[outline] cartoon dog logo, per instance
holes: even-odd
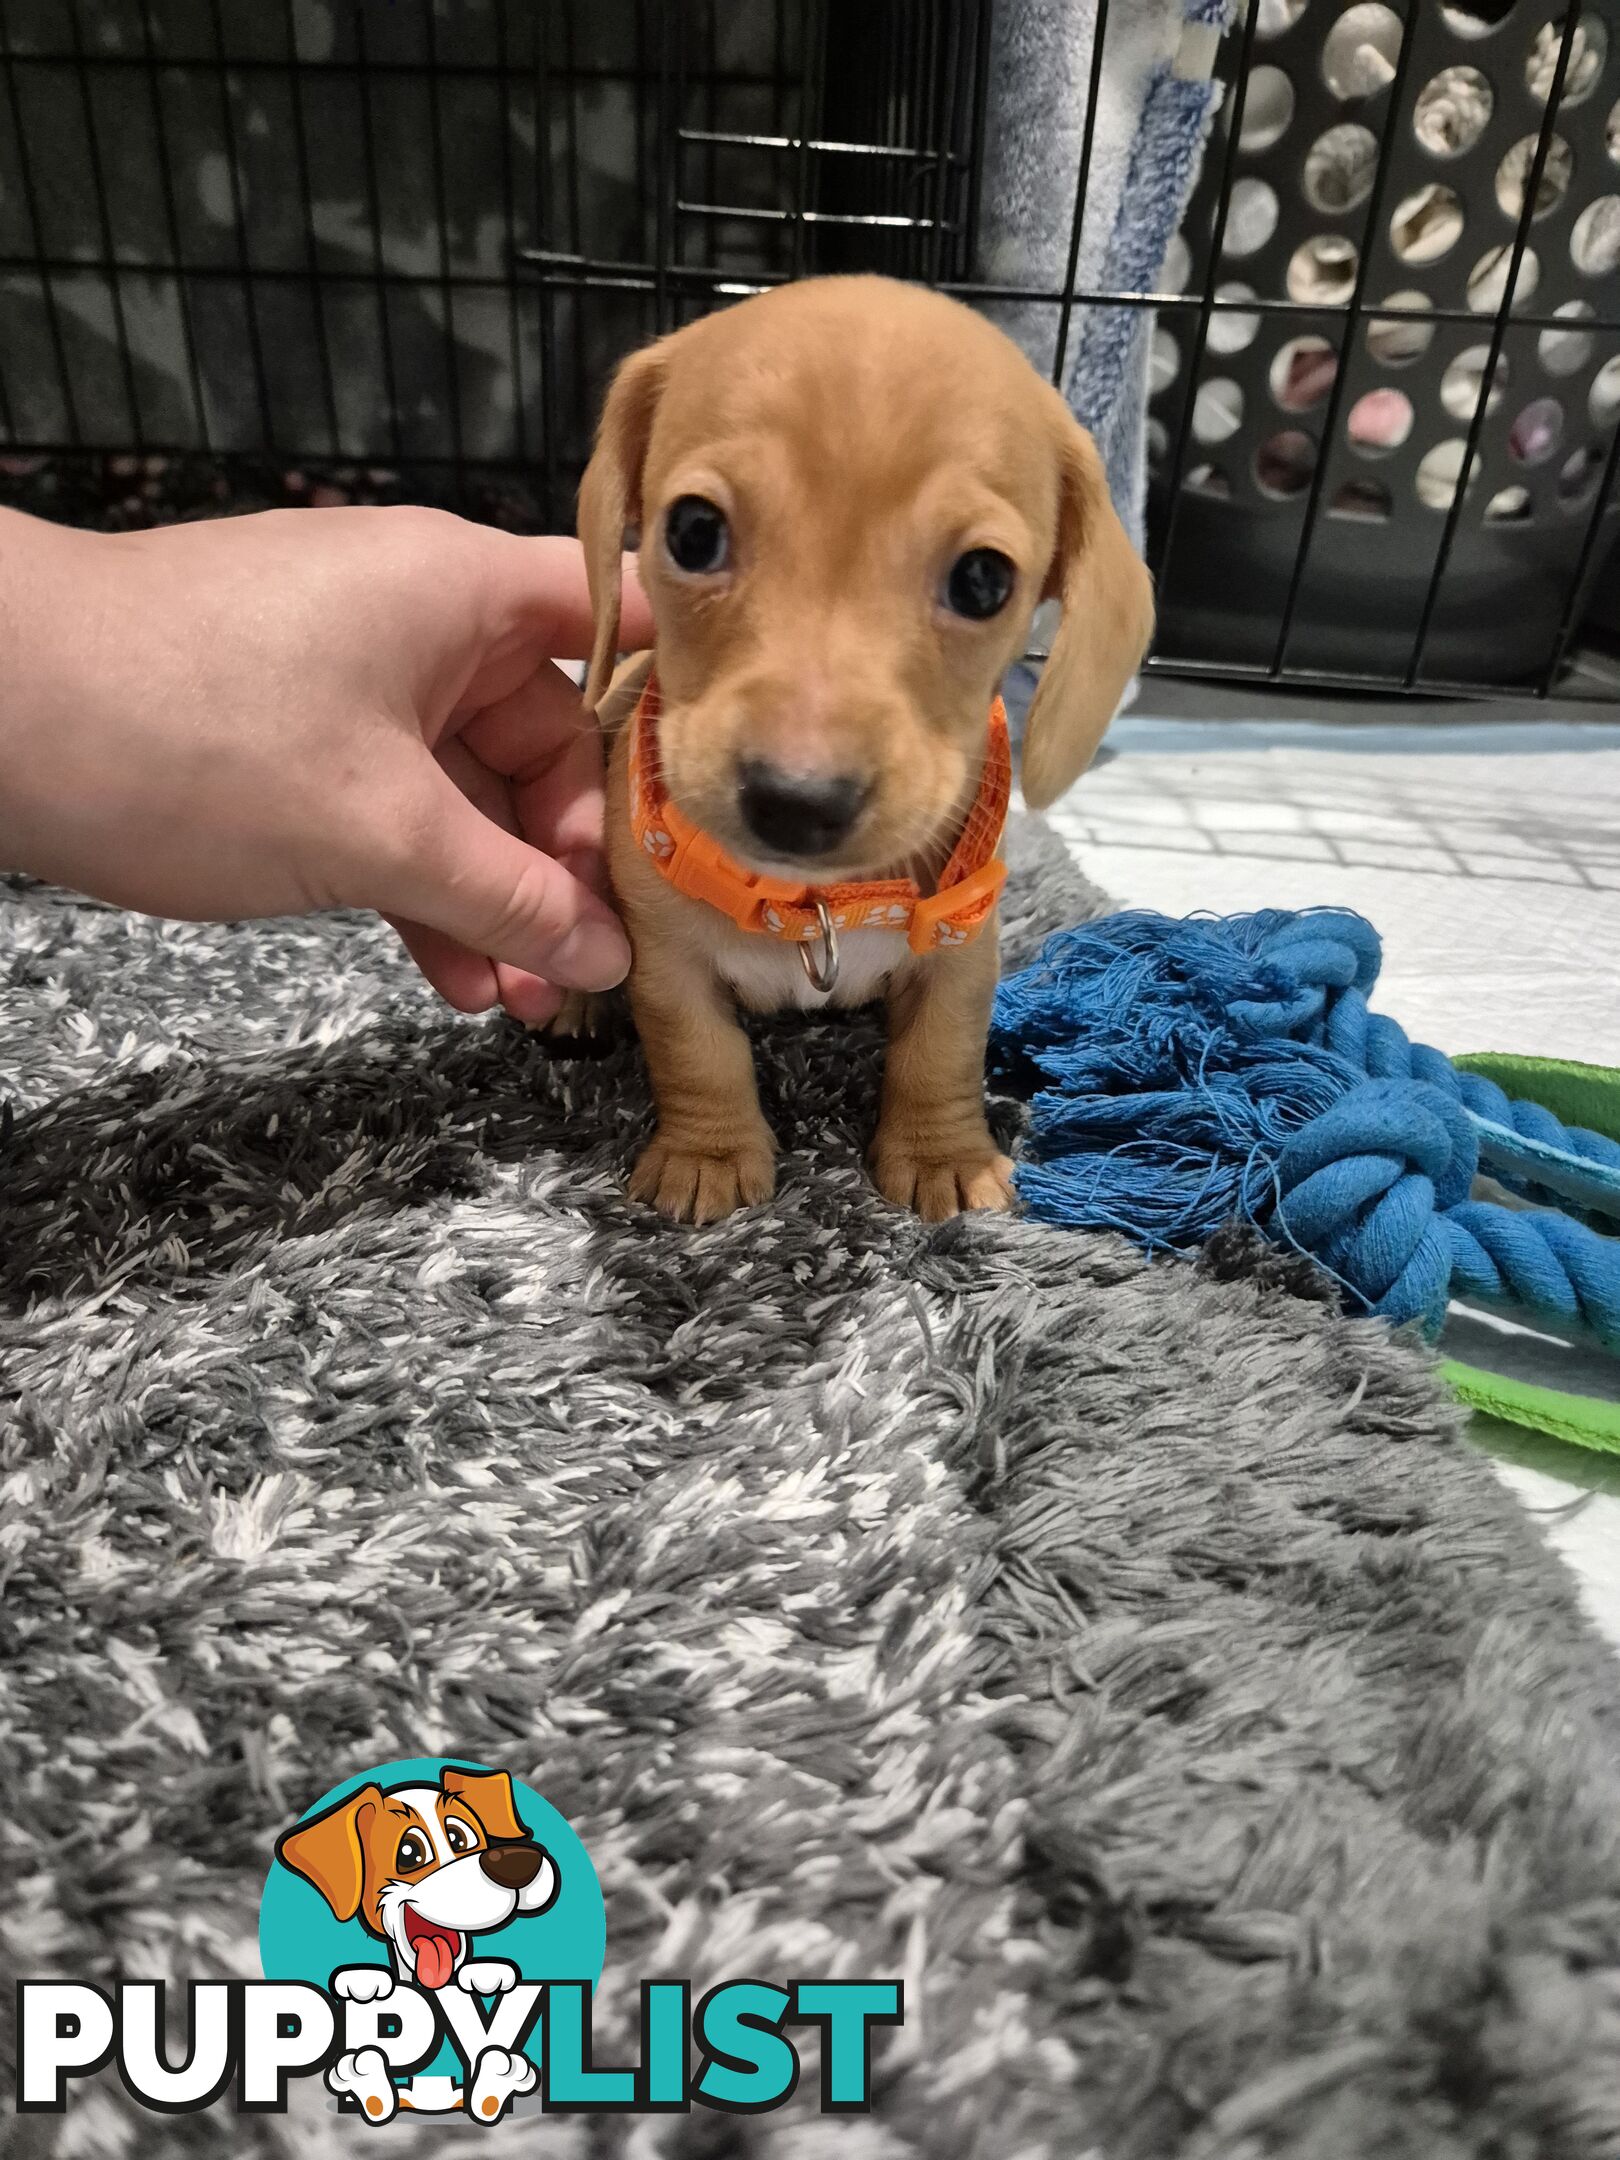
[[[340,1921],[355,1920],[389,1947],[391,1966],[346,1966],[331,1977],[335,1994],[360,2002],[382,2001],[401,1981],[433,1994],[455,1985],[470,1994],[499,1997],[519,1980],[518,1968],[507,1960],[472,1956],[474,1938],[546,1911],[557,1899],[561,1877],[549,1853],[530,1835],[517,1813],[511,1776],[444,1767],[438,1784],[367,1785],[283,1834],[275,1847],[278,1859],[314,1886]],[[445,2078],[416,2078],[396,2090],[380,2049],[343,2054],[326,2075],[332,2091],[352,2094],[371,2121],[390,2118],[398,2106],[436,2110],[464,2107],[486,2121],[537,2082],[533,2063],[523,2054],[491,2047],[473,2065],[469,2094]]]

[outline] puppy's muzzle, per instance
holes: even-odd
[[[738,794],[739,808],[748,831],[773,855],[783,857],[817,857],[831,852],[847,839],[870,795],[870,784],[855,775],[793,772],[764,760],[752,759],[740,765]]]
[[[544,1860],[539,1846],[518,1842],[489,1846],[480,1855],[480,1865],[484,1874],[503,1889],[520,1890],[530,1884],[539,1872]]]

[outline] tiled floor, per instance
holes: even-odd
[[[1376,1002],[1416,1036],[1447,1051],[1510,1050],[1620,1065],[1620,720],[1481,716],[1480,709],[1417,708],[1417,717],[1383,706],[1268,702],[1263,719],[1220,693],[1148,686],[1055,819],[1092,877],[1122,903],[1179,913],[1335,904],[1357,908],[1381,930],[1387,957]],[[1494,1425],[1479,1435],[1578,1575],[1589,1611],[1620,1649],[1620,1463]],[[1520,1364],[1532,1353],[1555,1366],[1554,1384],[1620,1394],[1620,1364],[1543,1341],[1511,1349]]]

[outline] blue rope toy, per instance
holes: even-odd
[[[1357,914],[1328,909],[1180,920],[1126,911],[1050,938],[1034,964],[999,987],[991,1034],[991,1074],[1032,1099],[1029,1154],[1016,1179],[1030,1213],[1054,1224],[1117,1229],[1150,1250],[1188,1250],[1236,1217],[1322,1262],[1363,1310],[1438,1331],[1450,1296],[1517,1309],[1620,1349],[1620,1242],[1591,1227],[1594,1220],[1620,1223],[1620,1142],[1561,1121],[1409,1038],[1396,1022],[1368,1010],[1382,956],[1377,932]],[[1532,1206],[1517,1208],[1469,1196],[1480,1171]]]

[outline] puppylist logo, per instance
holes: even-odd
[[[726,1980],[695,2001],[689,1980],[659,1977],[641,1981],[640,2051],[635,2065],[599,2067],[592,2057],[591,1996],[604,1964],[606,1912],[589,1854],[564,1818],[540,1795],[503,1772],[434,1757],[388,1763],[336,1786],[279,1836],[260,1906],[261,1981],[192,1982],[187,1989],[186,2054],[169,2044],[164,1983],[128,1979],[109,1992],[79,1981],[18,1982],[18,2112],[62,2112],[74,2083],[113,2065],[132,2098],[159,2113],[196,2113],[232,2093],[241,2112],[284,2112],[292,2080],[320,2077],[340,2107],[379,2127],[403,2112],[463,2115],[489,2126],[515,2108],[607,2113],[684,2111],[695,2105],[741,2114],[779,2109],[797,2091],[801,2065],[793,2028],[820,2029],[822,2111],[860,2114],[870,2107],[872,2029],[903,2020],[898,1980]]]

